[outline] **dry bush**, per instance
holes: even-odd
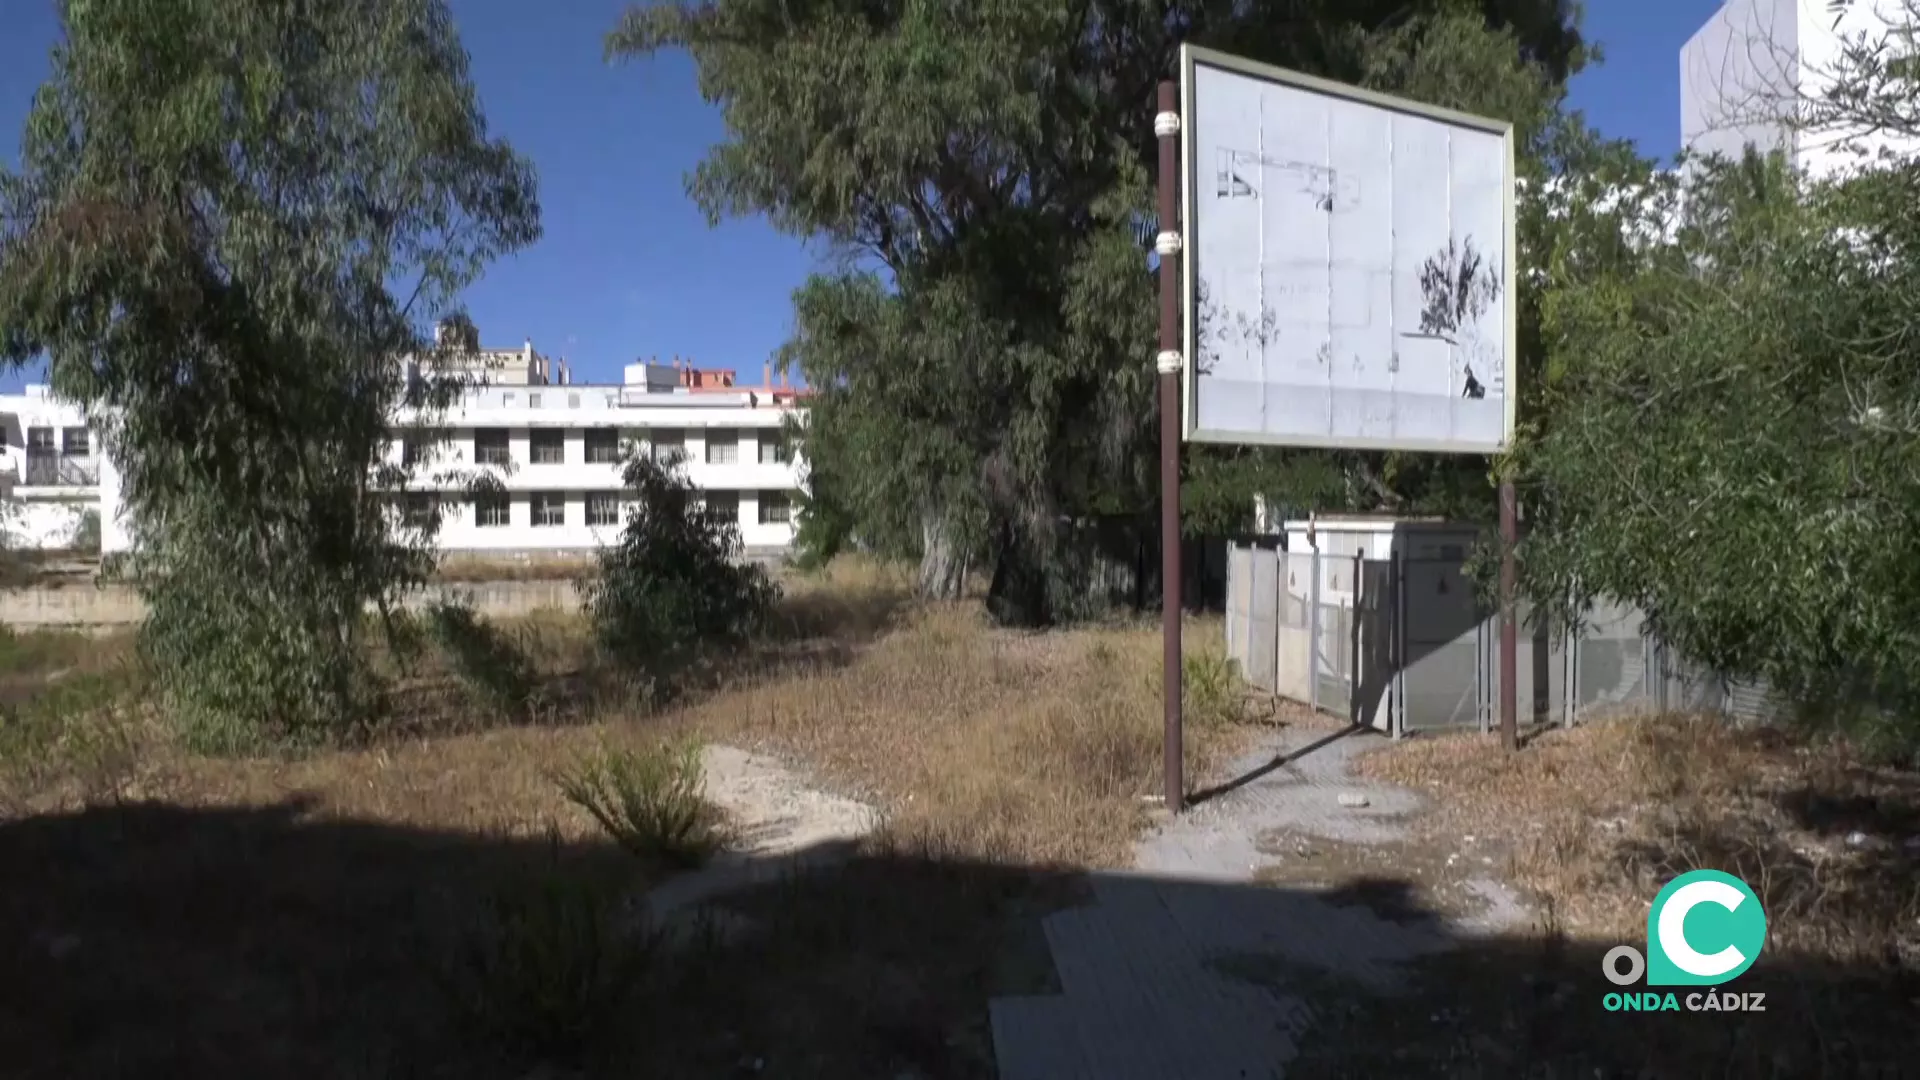
[[[704,796],[703,748],[695,741],[638,748],[603,747],[555,773],[555,783],[566,800],[590,816],[609,838],[649,866],[670,870],[691,869],[703,864],[726,845],[728,837],[723,812]]]
[[[634,926],[623,914],[625,895],[595,880],[567,875],[557,864],[547,872],[504,887],[489,896],[483,912],[471,923],[457,927],[446,941],[426,940],[421,959],[459,1028],[468,1037],[527,1061],[579,1066],[604,1050],[628,1020],[629,1007],[664,967],[663,937],[656,929]]]
[[[1891,964],[1920,972],[1920,879],[1910,849],[1920,831],[1920,780],[1862,764],[1843,744],[1805,744],[1773,731],[1739,729],[1716,717],[1664,716],[1615,720],[1543,735],[1519,754],[1506,755],[1489,739],[1462,737],[1415,741],[1363,759],[1362,772],[1431,791],[1443,809],[1429,827],[1506,842],[1514,881],[1550,901],[1575,933],[1624,941],[1644,935],[1647,903],[1665,881],[1691,869],[1712,868],[1735,874],[1752,885],[1769,917],[1770,949],[1790,950],[1840,963]]]
[[[770,621],[769,631],[775,639],[790,641],[819,640],[870,640],[891,627],[913,599],[914,572],[911,566],[858,556],[838,558],[817,571],[791,573],[782,578],[783,595]]]

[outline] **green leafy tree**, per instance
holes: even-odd
[[[1839,136],[1830,159],[1872,167],[1827,182],[1807,178],[1779,157],[1683,161],[1678,171],[1616,188],[1587,218],[1589,238],[1613,230],[1618,244],[1587,243],[1582,261],[1561,252],[1550,265],[1543,324],[1550,358],[1546,418],[1515,455],[1534,513],[1520,561],[1532,593],[1575,610],[1590,596],[1610,596],[1644,608],[1652,628],[1687,657],[1736,677],[1764,679],[1819,723],[1844,725],[1865,717],[1910,749],[1920,700],[1920,581],[1911,570],[1920,560],[1920,374],[1912,333],[1920,305],[1920,158],[1884,136],[1920,133],[1910,72],[1916,17],[1907,9],[1884,39],[1849,45],[1834,64],[1825,96],[1790,103],[1781,121]]]
[[[600,552],[598,574],[581,582],[586,608],[604,652],[633,671],[657,678],[666,689],[703,650],[740,645],[763,625],[779,593],[762,567],[744,560],[736,515],[727,509],[707,505],[676,460],[658,462],[641,452],[631,453],[623,469],[624,486],[635,503],[617,542]]]
[[[1740,677],[1760,677],[1804,701],[1859,698],[1914,706],[1920,626],[1919,542],[1914,528],[1920,497],[1920,372],[1912,353],[1911,328],[1920,312],[1920,232],[1912,223],[1920,171],[1905,167],[1840,189],[1810,188],[1780,160],[1752,159],[1699,168],[1679,194],[1662,200],[1674,234],[1633,264],[1553,292],[1549,324],[1564,344],[1552,422],[1519,454],[1538,511],[1522,554],[1532,591],[1574,603],[1602,594],[1641,606],[1654,629],[1691,659]]]
[[[921,555],[923,593],[955,596],[968,561],[981,556],[994,567],[993,609],[1014,622],[1043,622],[1087,610],[1112,535],[1099,522],[1130,522],[1136,540],[1149,536],[1157,491],[1153,389],[1154,283],[1147,270],[1156,148],[1151,123],[1155,90],[1185,39],[1318,73],[1529,120],[1553,107],[1560,82],[1585,56],[1567,4],[1554,0],[1238,4],[1157,0],[980,0],[976,3],[720,0],[636,7],[612,36],[610,50],[626,57],[685,47],[699,65],[702,93],[722,107],[730,135],[690,177],[690,190],[712,216],[763,213],[784,230],[829,241],[844,258],[796,294],[796,335],[782,356],[817,389],[808,426],[808,459],[864,533],[903,540]],[[1274,453],[1193,451],[1188,464],[1203,496],[1191,521],[1214,525],[1265,485],[1303,485],[1301,502],[1389,483],[1349,462]],[[1415,486],[1449,469],[1410,461],[1397,468]]]
[[[539,231],[533,172],[505,143],[488,137],[451,15],[442,0],[68,0],[58,5],[63,34],[28,119],[19,174],[0,177],[0,327],[12,362],[46,353],[56,391],[96,409],[121,468],[138,548],[131,571],[150,604],[142,641],[166,701],[203,743],[239,747],[264,734],[304,739],[339,731],[368,717],[378,686],[361,646],[367,605],[386,610],[431,569],[431,528],[397,531],[388,490],[401,479],[385,462],[398,406],[434,406],[444,385],[408,377],[398,359],[431,351],[418,333],[491,258],[533,242]]]

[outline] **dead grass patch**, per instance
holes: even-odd
[[[0,897],[0,1045],[22,1076],[197,1075],[213,1067],[255,1075],[501,1075],[437,995],[422,928],[482,927],[463,947],[482,984],[497,976],[556,1008],[520,1041],[538,1043],[570,1015],[599,1030],[591,1005],[629,976],[583,960],[608,928],[588,916],[585,895],[628,895],[654,878],[553,782],[583,756],[688,737],[768,750],[811,767],[824,784],[880,804],[886,824],[849,865],[742,894],[727,904],[763,930],[746,946],[708,945],[675,961],[674,993],[625,1014],[614,1074],[724,1075],[763,1055],[785,1075],[991,1075],[984,1007],[989,994],[1043,988],[1049,972],[1034,916],[1074,897],[1076,869],[1121,864],[1158,788],[1160,762],[1159,633],[1151,622],[1034,635],[991,629],[973,607],[914,607],[901,570],[858,562],[790,580],[776,627],[750,651],[718,660],[694,694],[673,709],[640,700],[588,658],[586,628],[577,615],[546,612],[497,625],[539,675],[551,713],[511,727],[474,705],[447,663],[427,657],[405,674],[393,703],[403,722],[350,749],[219,761],[182,752],[145,704],[109,695],[123,709],[46,707],[34,741],[1,762],[0,875],[33,884]],[[20,675],[29,700],[45,700],[62,664],[94,661],[50,644]],[[1236,739],[1230,725],[1212,716],[1189,727],[1196,778]],[[1218,651],[1218,624],[1193,625],[1189,649]],[[501,896],[554,900],[547,908],[497,910]],[[524,922],[554,940],[502,944]],[[492,1006],[470,1000],[456,1012],[484,1016]]]
[[[1841,744],[1812,745],[1772,731],[1741,730],[1713,717],[1665,716],[1623,719],[1544,734],[1518,755],[1507,755],[1485,738],[1445,738],[1412,742],[1365,758],[1359,768],[1371,776],[1428,790],[1442,807],[1431,827],[1503,839],[1515,882],[1551,899],[1570,929],[1618,938],[1644,931],[1646,904],[1664,881],[1691,869],[1717,868],[1747,879],[1767,908],[1773,944],[1818,952],[1843,961],[1900,955],[1920,964],[1920,876],[1913,867],[1920,840],[1920,777],[1864,764]]]
[[[739,688],[692,710],[686,719],[705,737],[799,757],[835,783],[888,807],[895,829],[948,850],[1039,865],[1117,865],[1143,822],[1160,775],[1159,637],[1145,625],[1035,634],[993,630],[975,605],[921,609],[849,667],[792,672]],[[1204,774],[1226,742],[1220,725],[1197,725],[1189,739],[1195,774]]]
[[[1542,919],[1534,934],[1476,945],[1421,965],[1419,1001],[1361,1008],[1317,1034],[1306,1075],[1358,1075],[1383,1067],[1408,1076],[1566,1077],[1600,1075],[1895,1076],[1905,1068],[1899,1037],[1920,997],[1920,776],[1876,767],[1840,743],[1813,744],[1775,731],[1739,729],[1716,717],[1660,716],[1625,718],[1543,733],[1519,754],[1505,754],[1494,740],[1466,735],[1409,741],[1360,759],[1361,774],[1425,791],[1436,804],[1421,826],[1434,850],[1455,850],[1469,837],[1477,851],[1499,852],[1508,878],[1532,894]],[[1626,1017],[1600,1009],[1599,957],[1612,945],[1645,942],[1647,907],[1661,885],[1681,873],[1705,867],[1735,874],[1752,885],[1768,916],[1769,941],[1757,964],[1730,989],[1769,993],[1769,1015]]]

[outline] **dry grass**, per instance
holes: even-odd
[[[1302,1076],[1364,1075],[1386,1067],[1405,1076],[1561,1078],[1604,1076],[1892,1077],[1911,1073],[1904,1033],[1920,995],[1920,777],[1870,766],[1842,744],[1809,744],[1772,731],[1738,729],[1715,717],[1662,716],[1621,719],[1542,734],[1517,755],[1506,754],[1489,738],[1462,736],[1409,741],[1361,759],[1363,774],[1427,791],[1438,807],[1420,826],[1434,851],[1496,852],[1507,877],[1531,893],[1541,917],[1532,934],[1469,946],[1423,967],[1423,999],[1400,1006],[1352,1005],[1318,1034]],[[1756,966],[1727,989],[1768,994],[1768,1012],[1753,1015],[1615,1014],[1601,1009],[1600,956],[1613,945],[1645,945],[1647,908],[1660,886],[1681,872],[1702,868],[1725,870],[1751,883],[1768,917],[1769,941]]]
[[[1810,745],[1771,731],[1743,731],[1713,717],[1674,716],[1624,719],[1544,734],[1519,755],[1507,755],[1483,738],[1452,738],[1417,741],[1367,759],[1361,767],[1372,776],[1434,791],[1443,811],[1428,827],[1505,841],[1512,880],[1552,902],[1569,931],[1621,940],[1644,932],[1646,905],[1661,883],[1691,869],[1717,868],[1747,879],[1767,908],[1774,945],[1817,951],[1843,962],[1883,959],[1891,949],[1920,964],[1920,878],[1912,873],[1912,843],[1920,834],[1920,777],[1865,765],[1840,744]]]
[[[409,674],[396,701],[406,723],[361,747],[295,757],[216,760],[185,754],[111,666],[90,667],[79,683],[97,689],[0,731],[0,875],[35,884],[1,896],[0,1052],[25,1076],[164,1075],[509,1075],[436,998],[431,929],[459,926],[501,909],[497,897],[578,881],[623,897],[654,880],[552,782],[585,755],[691,737],[774,750],[811,768],[824,785],[867,796],[885,808],[885,827],[846,868],[742,895],[729,902],[770,931],[754,944],[674,959],[671,992],[655,987],[610,1053],[613,1074],[725,1075],[756,1054],[785,1062],[780,1075],[990,1075],[986,996],[1044,984],[1033,915],[1073,893],[1072,868],[1116,864],[1147,815],[1159,772],[1158,633],[1149,623],[1042,635],[994,631],[968,606],[921,608],[908,602],[909,577],[894,568],[856,563],[793,579],[769,639],[715,666],[690,700],[664,710],[626,696],[618,677],[585,657],[587,636],[576,615],[545,613],[503,628],[541,675],[547,711],[510,726],[474,707],[444,663]],[[579,958],[601,925],[561,904],[544,923],[558,944],[506,952],[540,977],[513,989],[549,1003],[611,979]],[[18,690],[90,661],[79,648],[37,639],[16,651]],[[1218,715],[1190,730],[1196,775],[1236,736]],[[1199,625],[1189,649],[1217,652],[1217,626]]]
[[[449,553],[441,558],[434,579],[444,583],[484,583],[502,581],[536,581],[573,579],[594,569],[596,561],[591,553],[527,553],[517,554]]]

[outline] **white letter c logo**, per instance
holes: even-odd
[[[1716,904],[1730,911],[1737,909],[1747,897],[1740,889],[1719,880],[1699,880],[1684,885],[1671,895],[1661,909],[1657,922],[1659,945],[1666,958],[1681,970],[1696,977],[1709,978],[1725,974],[1746,962],[1746,957],[1735,947],[1730,945],[1711,955],[1702,954],[1691,947],[1685,936],[1684,925],[1686,917],[1693,908],[1704,903]]]

